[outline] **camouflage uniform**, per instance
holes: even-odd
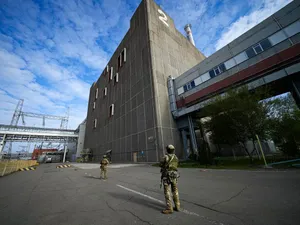
[[[168,154],[164,156],[160,163],[161,170],[162,176],[162,182],[164,187],[164,191],[167,208],[166,209],[162,211],[162,213],[167,214],[171,214],[173,211],[171,195],[172,190],[174,205],[175,203],[175,209],[176,211],[180,211],[180,204],[178,190],[177,186],[178,172],[177,173],[178,161],[179,161],[177,157],[174,153],[175,149],[173,145],[169,145],[168,144],[167,149]],[[171,187],[171,191],[170,190],[170,185]]]
[[[100,176],[100,180],[101,178],[105,180],[107,179],[107,166],[109,163],[109,162],[105,155],[104,155],[102,160],[101,161],[100,165],[101,163],[100,170],[101,168]]]

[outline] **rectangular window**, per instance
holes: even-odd
[[[124,48],[122,52],[122,61],[125,63],[127,59],[126,52],[126,48]]]
[[[196,82],[192,81],[191,81],[190,85],[191,83],[191,88],[194,88],[195,87],[195,83]]]
[[[96,102],[93,102],[93,111],[96,107]]]
[[[184,93],[184,88],[182,87],[178,88],[177,91],[178,95],[180,95]]]
[[[220,74],[221,72],[219,68],[220,67],[217,67],[213,69],[216,76]]]
[[[260,44],[264,51],[272,47],[272,46],[269,40],[267,39],[266,39],[262,41],[261,40]]]
[[[202,81],[203,82],[204,82],[210,79],[210,77],[209,73],[206,73],[200,76]]]
[[[111,67],[110,72],[110,80],[113,80],[113,67]]]
[[[119,73],[116,73],[115,77],[114,78],[114,82],[117,83],[119,82]]]
[[[210,78],[211,78],[215,77],[215,73],[214,70],[210,70],[212,71],[209,71]]]
[[[109,74],[109,64],[108,66],[107,64],[106,69],[105,75]]]
[[[219,70],[220,68],[221,73],[226,71],[226,69],[224,63],[223,63],[219,65]]]
[[[99,98],[98,97],[98,89],[97,87],[95,94],[95,99]]]
[[[233,58],[228,60],[224,63],[226,69],[228,70],[235,66],[236,64]]]
[[[254,57],[256,54],[253,48],[252,47],[246,50],[247,57],[248,56],[250,58]]]
[[[197,86],[201,84],[202,82],[202,81],[201,77],[199,77],[194,80],[195,86]]]
[[[184,92],[187,92],[188,90],[186,85],[184,85],[183,88],[184,88]]]
[[[122,65],[121,59],[121,55],[119,55],[118,58],[118,72],[119,70]]]
[[[253,48],[256,54],[258,54],[262,52],[263,50],[262,46],[261,46],[259,42],[258,44],[254,45]]]
[[[103,95],[106,96],[107,96],[107,87],[105,87],[103,91]]]
[[[247,60],[248,58],[245,52],[241,52],[241,53],[235,56],[234,58],[236,62],[236,64],[239,64]]]
[[[113,103],[110,107],[110,116],[113,116],[114,114],[114,105]]]
[[[97,126],[97,119],[94,119],[94,128],[98,127]]]
[[[281,31],[283,30],[279,31],[272,35],[268,38],[271,43],[273,46],[285,40],[286,38],[287,40],[287,38],[283,31]]]
[[[291,37],[296,34],[300,32],[300,22],[299,20],[294,23],[285,28],[284,29],[284,30],[288,36],[289,37]]]

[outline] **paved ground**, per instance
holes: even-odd
[[[22,224],[27,225],[44,224],[86,225],[143,224],[163,225],[167,224],[178,225],[190,224],[213,225],[229,224],[284,225],[299,224],[300,214],[300,171],[263,172],[206,170],[194,169],[181,169],[179,185],[180,195],[184,212],[177,212],[171,215],[164,215],[160,213],[164,206],[163,190],[159,189],[159,169],[146,165],[125,166],[112,164],[113,168],[109,170],[109,181],[103,181],[99,179],[99,165],[85,165],[81,168],[75,168],[55,169],[56,164],[39,165],[38,170],[32,171],[15,173],[0,179],[0,224],[7,225]]]

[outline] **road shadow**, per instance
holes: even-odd
[[[119,199],[123,201],[126,201],[126,203],[124,202],[121,204],[125,204],[128,202],[134,203],[140,205],[145,206],[149,208],[151,208],[157,211],[162,211],[160,210],[164,209],[164,205],[157,203],[151,201],[144,198],[142,198],[138,196],[129,196],[128,194],[116,193],[109,192],[108,194],[114,198]]]

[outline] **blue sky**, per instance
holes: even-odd
[[[129,28],[129,22],[132,15],[139,4],[140,0],[52,0],[0,0],[0,123],[9,124],[15,107],[20,98],[24,99],[24,111],[61,115],[65,115],[68,106],[70,109],[70,117],[69,128],[76,128],[86,115],[89,87],[99,76],[109,59]],[[287,4],[291,0],[253,0],[249,1],[231,0],[157,0],[156,2],[174,19],[176,27],[180,32],[184,33],[183,26],[188,23],[192,24],[194,37],[197,48],[208,56],[231,41]],[[42,126],[42,120],[26,118],[27,125]],[[58,127],[60,122],[46,121],[46,127]]]

